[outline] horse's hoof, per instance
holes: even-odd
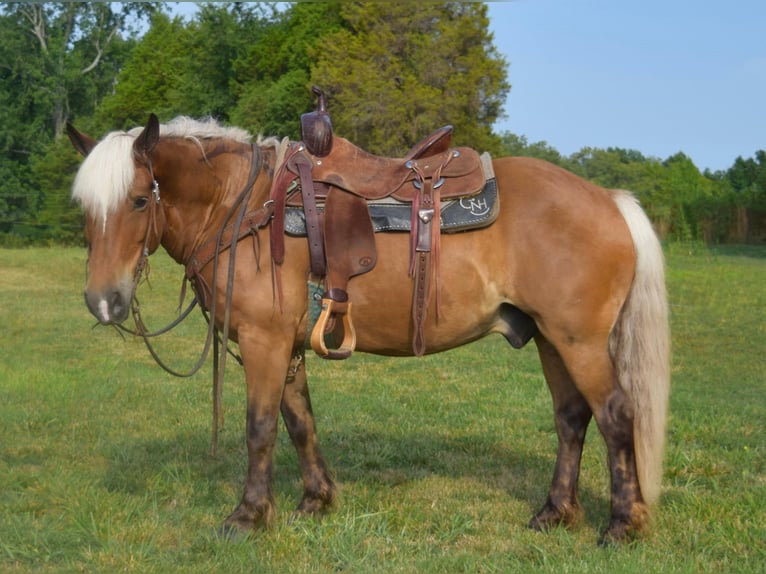
[[[622,520],[613,520],[608,528],[601,535],[597,543],[599,547],[605,548],[622,546],[635,540],[637,536],[637,530],[629,523]]]
[[[622,515],[611,519],[609,526],[602,534],[598,541],[598,545],[604,547],[618,545],[622,545],[631,542],[649,532],[650,516],[649,509],[643,502],[633,503],[630,509],[629,515]]]
[[[320,521],[330,510],[330,504],[316,500],[312,503],[306,503],[305,499],[292,513],[288,520],[288,524],[291,525],[305,519],[312,519]]]
[[[228,532],[240,532],[246,535],[257,531],[263,528],[267,528],[272,525],[275,517],[275,509],[273,505],[263,505],[259,510],[254,510],[250,507],[244,504],[240,504],[235,511],[227,517],[222,528]]]
[[[228,542],[240,542],[248,539],[256,532],[252,529],[244,529],[237,525],[225,523],[217,530],[217,535],[218,539]]]
[[[329,511],[333,504],[335,497],[333,491],[319,496],[311,496],[305,495],[296,509],[296,513],[309,516],[313,516],[326,514]]]
[[[527,526],[531,529],[542,532],[545,532],[559,526],[570,526],[575,524],[581,519],[583,512],[579,504],[575,505],[568,505],[562,508],[556,507],[549,500],[538,513],[531,518]]]

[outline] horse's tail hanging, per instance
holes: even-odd
[[[621,386],[629,396],[634,409],[634,444],[639,483],[644,501],[651,505],[659,498],[664,454],[665,430],[670,380],[670,336],[668,326],[668,308],[664,272],[664,259],[661,247],[649,220],[633,196],[625,191],[613,191],[613,197],[630,229],[636,254],[636,264],[633,284],[610,338],[610,351]]]

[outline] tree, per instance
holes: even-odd
[[[236,62],[234,78],[237,104],[231,115],[232,121],[254,132],[300,139],[300,115],[313,107],[314,99],[310,90],[312,54],[325,36],[339,30],[341,23],[341,2],[292,3],[285,11],[273,13],[268,25],[262,27],[260,36],[252,41],[244,57]]]
[[[84,217],[80,208],[72,199],[70,191],[77,168],[81,162],[81,157],[75,152],[67,138],[60,138],[50,145],[44,155],[37,155],[32,159],[30,180],[35,188],[44,190],[34,223],[29,233],[31,239],[48,243],[69,244],[80,244],[83,240]]]
[[[732,166],[724,175],[723,180],[731,188],[731,201],[736,212],[736,237],[742,241],[766,241],[766,151],[758,150],[755,154],[755,158],[747,158],[737,157]]]
[[[150,28],[132,50],[129,57],[117,76],[113,92],[105,97],[99,106],[96,114],[99,131],[131,128],[137,125],[142,125],[150,113],[156,113],[159,117],[167,118],[179,109],[179,99],[183,99],[182,83],[182,71],[187,60],[187,32],[181,18],[170,19],[165,13],[156,13],[152,16]]]
[[[211,116],[224,121],[229,120],[238,100],[238,86],[241,81],[250,79],[247,73],[243,79],[237,75],[243,72],[239,64],[246,55],[251,46],[259,42],[270,25],[273,15],[263,3],[238,3],[225,4],[206,4],[201,7],[195,18],[187,28],[187,56],[183,66],[181,85],[178,97],[179,112],[197,117]]]
[[[500,154],[504,156],[516,156],[531,157],[548,161],[558,165],[563,165],[565,160],[557,150],[544,141],[529,143],[526,136],[514,134],[506,130],[501,136],[502,145]]]
[[[391,155],[401,155],[420,138],[441,125],[450,123],[455,126],[455,142],[495,152],[500,149],[500,139],[492,133],[492,125],[501,113],[509,86],[506,80],[506,63],[492,44],[492,36],[488,29],[487,7],[481,3],[420,3],[415,10],[409,3],[355,3],[342,3],[343,28],[323,37],[311,53],[315,61],[311,73],[311,81],[328,91],[330,110],[335,131],[371,151]]]
[[[740,155],[726,174],[726,178],[737,195],[740,203],[747,206],[758,206],[766,209],[766,151],[760,150],[755,153],[755,158],[744,159]]]
[[[4,184],[0,188],[0,235],[36,236],[36,214],[45,201],[47,190],[36,185],[32,165],[36,159],[45,156],[48,146],[63,133],[64,125],[68,118],[92,115],[97,103],[111,88],[114,77],[130,41],[122,37],[130,32],[128,16],[139,16],[153,9],[151,5],[139,3],[59,3],[3,3],[0,7],[0,123],[3,128],[0,134],[0,175]]]
[[[121,59],[115,57],[125,45],[121,33],[130,31],[128,20],[131,16],[140,16],[153,10],[153,5],[139,2],[127,3],[96,2],[92,3],[52,2],[48,3],[22,3],[6,5],[4,9],[7,18],[15,24],[15,37],[17,42],[13,48],[13,56],[17,63],[22,85],[36,95],[38,104],[46,107],[43,117],[51,124],[55,138],[62,136],[67,118],[82,108],[92,111],[93,97],[108,88]],[[19,41],[18,31],[23,31],[24,40]]]

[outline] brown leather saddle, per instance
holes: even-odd
[[[482,192],[487,179],[480,156],[475,150],[463,147],[451,148],[452,126],[444,126],[420,141],[403,158],[385,158],[368,153],[342,137],[334,136],[324,93],[314,86],[318,101],[318,110],[301,116],[302,142],[292,143],[275,175],[271,196],[274,203],[274,217],[271,228],[272,257],[277,271],[284,258],[285,209],[289,206],[303,208],[310,256],[312,280],[325,282],[318,318],[311,329],[310,344],[315,352],[326,359],[345,359],[353,352],[357,340],[351,316],[351,306],[346,289],[350,278],[373,270],[377,257],[374,232],[367,201],[389,200],[411,205],[409,275],[415,280],[412,306],[413,328],[413,352],[419,356],[425,353],[424,326],[429,305],[435,297],[438,318],[439,300],[438,280],[440,235],[440,210],[442,200],[467,198]]]

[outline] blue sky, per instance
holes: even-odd
[[[638,150],[645,155],[664,159],[681,150],[701,169],[727,169],[737,156],[752,157],[757,149],[766,149],[766,0],[662,0],[517,0],[489,3],[490,23],[496,46],[509,62],[508,77],[512,87],[506,106],[507,117],[496,124],[497,131],[509,130],[527,137],[530,142],[544,141],[566,156],[586,146],[605,148],[612,146]]]

